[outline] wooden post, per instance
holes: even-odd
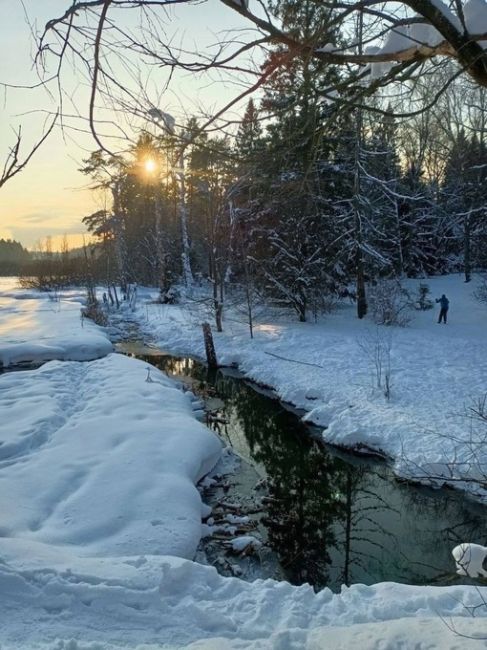
[[[207,361],[209,368],[217,368],[218,366],[212,333],[210,323],[206,322],[202,324],[205,348]]]

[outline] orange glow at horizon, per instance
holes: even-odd
[[[94,244],[97,240],[89,234],[85,233],[70,233],[66,235],[60,235],[41,237],[35,244],[26,247],[29,251],[34,252],[45,249],[47,239],[51,240],[50,241],[52,252],[62,252],[66,243],[68,250],[71,250],[81,248],[85,245],[89,245]]]

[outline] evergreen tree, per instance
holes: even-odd
[[[487,148],[484,141],[476,136],[467,137],[464,129],[461,129],[454,142],[446,166],[442,191],[444,208],[451,215],[452,225],[452,240],[458,244],[450,252],[463,258],[463,268],[466,282],[470,281],[472,268],[476,266],[485,266],[486,261],[485,252],[485,244],[487,240]]]
[[[241,127],[237,141],[237,156],[249,161],[249,150],[256,152],[245,170],[248,186],[246,203],[238,205],[240,218],[245,219],[251,256],[255,263],[262,288],[278,303],[293,307],[301,320],[306,320],[309,307],[316,311],[322,306],[323,300],[341,279],[335,257],[337,236],[335,176],[336,172],[332,164],[334,140],[324,129],[327,108],[323,106],[321,89],[336,79],[334,71],[309,57],[297,55],[279,67],[270,77],[260,111],[273,115],[262,139],[257,138],[255,110],[252,104],[247,108],[245,125]],[[330,11],[314,2],[290,2],[270,3],[270,9],[290,33],[298,33],[309,42],[319,43],[325,39],[323,30],[329,19]],[[269,57],[266,66],[271,66],[283,53],[277,48]],[[327,34],[330,41],[336,37],[332,34]]]

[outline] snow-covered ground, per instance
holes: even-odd
[[[15,278],[0,278],[0,367],[25,362],[41,362],[53,359],[76,360],[82,361],[99,358],[107,354],[113,349],[106,335],[89,320],[81,318],[81,308],[84,295],[81,290],[64,291],[61,297],[29,290],[18,289]]]
[[[356,306],[343,302],[335,312],[314,323],[297,323],[291,314],[276,321],[275,317],[259,317],[251,341],[243,313],[230,312],[222,333],[214,335],[219,362],[226,365],[235,364],[250,378],[274,388],[279,398],[307,410],[306,420],[324,426],[323,438],[330,443],[350,448],[369,448],[383,453],[394,461],[394,469],[398,475],[420,479],[436,476],[451,480],[455,486],[485,495],[485,491],[476,484],[467,484],[462,479],[482,481],[487,474],[487,445],[482,444],[487,432],[487,427],[467,417],[468,408],[477,406],[487,392],[487,341],[485,326],[487,306],[477,301],[473,295],[478,279],[466,285],[459,274],[428,279],[432,299],[446,294],[451,301],[447,325],[437,323],[438,307],[425,311],[410,310],[411,321],[407,327],[376,327],[369,317],[360,321],[355,317]],[[205,357],[200,322],[209,317],[197,301],[178,306],[147,305],[141,300],[136,315],[143,326],[162,347],[173,352]],[[383,375],[387,366],[390,349],[391,395],[387,400],[383,389],[377,388],[377,375],[374,358],[378,350],[382,355]],[[412,296],[416,296],[420,280],[410,280],[405,283]]]
[[[335,595],[327,588],[316,595],[309,586],[295,587],[283,582],[262,579],[251,583],[219,576],[215,569],[191,561],[202,529],[201,518],[207,511],[194,485],[218,460],[221,448],[218,438],[195,419],[191,394],[183,394],[172,381],[153,368],[149,374],[147,364],[114,354],[90,362],[52,361],[35,370],[0,375],[0,646],[2,650],[94,650],[175,648],[281,650],[360,648],[367,650],[485,648],[487,643],[487,607],[478,607],[487,590],[461,586],[445,588],[415,587],[386,583],[371,586],[355,585]],[[0,298],[9,311],[2,315],[1,344],[27,344],[48,337],[55,349],[58,340],[71,340],[71,350],[86,346],[86,356],[100,356],[95,339],[106,339],[103,332],[91,324],[87,330],[78,323],[79,307],[73,293],[69,300],[78,306],[59,311],[45,309],[46,297],[34,295],[24,301],[4,295]],[[25,318],[25,327],[10,328],[9,315],[19,323]],[[91,350],[84,334],[89,330],[95,338]],[[23,315],[20,302],[33,302]]]

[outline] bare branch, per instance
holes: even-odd
[[[0,176],[0,188],[8,181],[23,170],[37,151],[49,136],[53,129],[60,114],[56,113],[51,123],[40,139],[32,147],[27,155],[22,158],[20,152],[22,141],[22,133],[20,125],[16,132],[16,139],[14,144],[10,149],[6,158],[2,172]]]

